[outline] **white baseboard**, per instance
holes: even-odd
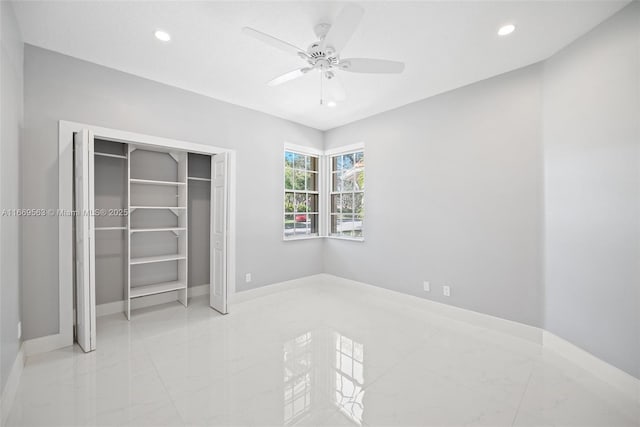
[[[177,300],[177,291],[173,291],[160,294],[143,297],[132,300],[131,310],[169,303]],[[100,317],[118,313],[122,313],[125,311],[126,303],[125,301],[116,301],[112,302],[96,305],[96,317]],[[188,297],[190,298],[209,294],[209,287],[208,283],[203,285],[188,287]]]
[[[73,344],[73,340],[69,341],[68,337],[63,334],[59,333],[28,340],[23,342],[24,353],[26,357],[36,354],[51,351],[69,346]]]
[[[10,371],[7,381],[0,395],[0,425],[6,425],[7,418],[16,396],[21,375],[23,370],[26,357],[22,345],[21,345],[15,360]]]
[[[376,294],[385,299],[391,299],[401,304],[409,305],[416,308],[429,311],[436,314],[459,321],[488,329],[497,331],[538,344],[542,344],[542,331],[540,328],[509,320],[474,311],[426,299],[376,286],[365,283],[330,275],[326,275],[328,278],[339,281],[341,285],[360,287],[365,287],[368,292]]]
[[[538,344],[542,344],[542,331],[540,328],[474,311],[453,306],[430,300],[424,300],[425,304],[434,312],[447,317],[455,318],[460,321],[493,330]]]
[[[595,376],[615,387],[624,393],[640,404],[640,380],[595,356],[585,350],[558,336],[544,329],[543,334],[543,345],[545,349],[552,350],[571,362],[590,372]]]
[[[115,301],[113,302],[100,304],[96,305],[96,317],[100,317],[114,314],[119,313],[123,313],[125,310],[125,302],[121,300],[119,301]]]
[[[325,280],[328,275],[322,274],[316,274],[318,275],[307,276],[299,278],[251,289],[238,292],[229,296],[229,304],[235,304],[277,293],[295,289],[300,287],[317,283],[321,280]]]

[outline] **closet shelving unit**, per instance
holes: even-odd
[[[232,187],[229,177],[230,152],[226,149],[74,123],[61,122],[61,132],[66,135],[60,143],[72,144],[72,171],[61,171],[60,177],[73,187],[61,187],[73,200],[73,209],[83,212],[99,212],[97,216],[77,215],[72,218],[73,250],[68,253],[65,245],[61,244],[61,259],[72,259],[74,266],[72,279],[75,292],[75,338],[85,353],[96,349],[96,316],[100,304],[122,304],[125,317],[131,318],[132,308],[166,303],[176,299],[187,307],[188,289],[208,287],[210,307],[224,314],[228,313],[227,306],[228,261],[230,220],[229,191]]]
[[[141,148],[130,144],[128,148],[129,165],[128,170],[128,203],[129,215],[127,219],[128,241],[128,275],[125,293],[126,307],[126,317],[130,318],[132,299],[178,290],[178,299],[186,308],[187,304],[188,216],[188,158],[185,152],[159,152]]]

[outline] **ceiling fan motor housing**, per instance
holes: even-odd
[[[308,56],[309,56],[307,60],[309,64],[315,68],[326,70],[338,65],[339,61],[339,56],[334,53],[333,49],[329,48],[325,48],[323,49],[321,40],[313,43],[308,47],[307,52]]]

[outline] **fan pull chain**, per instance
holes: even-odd
[[[323,72],[321,69],[319,74],[320,76],[320,105],[324,105],[323,92]]]

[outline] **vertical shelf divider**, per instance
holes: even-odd
[[[130,321],[131,303],[131,235],[130,231],[131,227],[131,154],[134,149],[130,144],[127,144],[127,157],[126,161],[127,167],[127,211],[126,240],[126,255],[127,263],[126,267],[125,294],[125,300],[126,304],[125,311],[126,318]]]
[[[178,262],[178,280],[185,284],[185,288],[177,291],[178,295],[178,299],[186,308],[188,304],[188,213],[188,152],[182,152],[178,154],[178,182],[186,184],[178,186],[177,191],[177,206],[184,208],[178,216],[178,223],[179,227],[183,227],[185,231],[179,234],[179,238],[178,249],[180,254],[184,254],[185,258],[183,262]]]

